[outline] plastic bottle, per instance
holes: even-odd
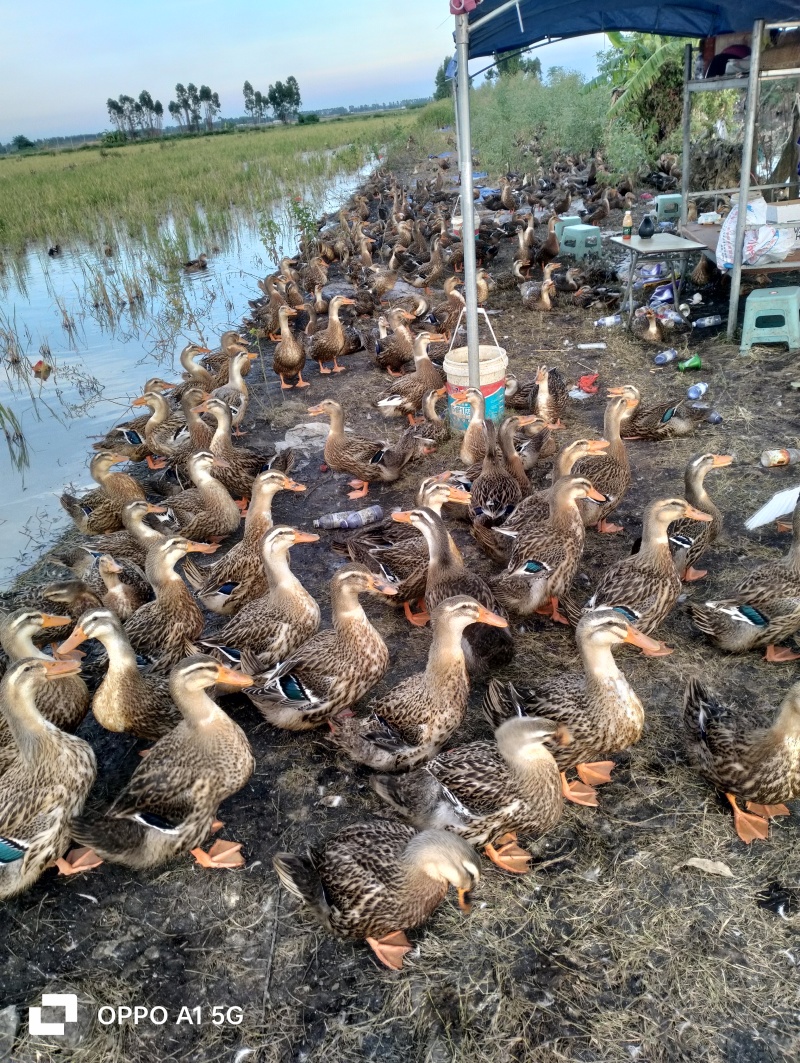
[[[702,368],[702,363],[699,355],[695,354],[685,360],[678,363],[677,367],[679,371],[698,370]]]
[[[630,240],[632,235],[633,227],[633,223],[632,212],[628,209],[625,213],[622,225],[622,234],[623,240]]]
[[[313,527],[327,529],[355,529],[382,520],[384,515],[382,509],[378,504],[361,510],[353,511],[348,511],[326,514],[313,521]]]
[[[760,460],[761,465],[765,467],[773,467],[794,464],[800,462],[800,449],[790,448],[778,449],[767,450],[762,453]]]
[[[655,355],[654,362],[657,365],[666,365],[678,359],[678,352],[674,349],[667,349]]]
[[[709,388],[709,384],[705,382],[700,382],[688,388],[687,395],[689,398],[694,400],[699,399],[705,395]]]
[[[693,322],[693,328],[706,328],[715,326],[722,323],[722,316],[715,314],[699,318]]]
[[[622,319],[620,314],[613,315],[607,316],[599,319],[594,322],[595,327],[601,326],[604,327],[610,327],[616,325],[621,324]]]

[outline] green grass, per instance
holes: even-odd
[[[171,219],[177,232],[200,242],[228,228],[232,211],[256,216],[287,195],[299,194],[339,173],[354,171],[404,133],[413,119],[406,114],[235,133],[225,136],[164,140],[95,151],[80,151],[38,156],[6,157],[0,161],[0,256],[16,255],[36,243],[63,244],[73,239],[108,242],[129,238],[149,242],[163,236],[164,221]]]

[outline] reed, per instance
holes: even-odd
[[[74,239],[112,245],[124,239],[163,243],[167,224],[176,255],[187,254],[189,247],[225,234],[231,214],[258,217],[289,192],[320,184],[340,173],[351,172],[381,152],[384,146],[402,136],[412,116],[393,115],[280,128],[264,128],[218,136],[133,144],[109,150],[72,151],[40,156],[6,156],[0,162],[0,258],[15,257],[35,243],[61,244]]]

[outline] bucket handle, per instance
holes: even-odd
[[[490,333],[495,347],[499,347],[496,335],[490,321],[486,310],[482,307],[477,307],[478,314],[482,315]],[[462,319],[465,313],[465,307],[461,307],[458,320],[456,326],[452,332],[448,354],[452,351],[454,343],[460,327]]]

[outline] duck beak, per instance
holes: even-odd
[[[504,618],[482,606],[479,606],[477,618],[477,622],[500,628],[504,628],[508,627],[508,621]]]
[[[602,439],[598,439],[596,440],[590,440],[588,448],[590,454],[595,453],[603,453],[609,447],[609,441]]]
[[[438,397],[442,397],[446,395],[447,391],[447,387],[441,387],[435,391],[435,393]]]
[[[608,397],[616,397],[624,395],[624,388],[619,386],[614,386],[606,389],[606,393]]]
[[[231,464],[223,458],[215,457],[213,462],[213,466],[227,469],[231,469]]]
[[[147,400],[144,396],[140,396],[135,399],[131,404],[132,407],[137,407],[147,405]]]
[[[254,677],[248,674],[236,671],[221,664],[217,666],[217,682],[221,684],[238,688],[245,688],[254,685],[255,681]]]
[[[202,346],[195,346],[195,351],[198,353],[211,353],[211,350],[209,348]]]
[[[626,635],[623,641],[636,646],[645,651],[655,652],[661,649],[661,644],[650,638],[634,626],[628,624]]]
[[[588,492],[587,497],[597,502],[603,503],[607,500],[605,495],[604,495],[599,492],[592,486]]]
[[[307,411],[309,415],[316,416],[322,414],[325,412],[321,407],[322,406],[316,405],[318,406],[309,407]]]
[[[196,552],[204,554],[214,554],[218,549],[220,544],[209,543],[211,544],[188,541],[186,549],[186,553],[192,552]]]
[[[168,512],[167,506],[161,506],[153,504],[148,504],[146,512],[149,514],[164,514]]]
[[[250,361],[252,361],[256,360],[259,356],[258,352],[247,352]],[[295,314],[291,316],[296,316],[296,313]]]
[[[385,579],[371,573],[369,583],[371,589],[388,596],[393,596],[398,593],[396,587]]]
[[[81,669],[81,665],[79,661],[69,660],[42,661],[46,674],[46,678],[50,680],[78,674]]]
[[[296,544],[301,543],[311,543],[319,541],[320,537],[319,535],[295,529],[294,534],[294,541]]]
[[[710,522],[713,520],[713,516],[700,510],[692,505],[687,505],[685,516],[692,519],[704,522]]]
[[[284,482],[284,489],[295,492],[303,492],[307,490],[306,486],[287,478]]]
[[[722,455],[716,454],[713,455],[712,468],[719,468],[729,466],[734,461],[733,455]]]
[[[41,614],[41,626],[44,628],[55,628],[70,624],[72,622],[72,618],[51,614]]]
[[[522,415],[518,416],[518,422],[520,427],[524,427],[531,424],[541,422],[541,418],[534,414],[527,415]]]
[[[356,305],[356,304],[355,300],[348,298],[343,298],[340,305]]]
[[[448,337],[447,337],[442,333],[434,333],[429,335],[429,342],[442,342],[446,341]]]
[[[411,523],[411,515],[410,511],[400,511],[392,513],[392,520],[399,523]]]
[[[208,400],[205,400],[198,405],[191,408],[191,412],[199,414],[201,413],[208,412]]]
[[[470,894],[470,890],[467,888],[458,888],[458,903],[459,907],[464,914],[470,914],[472,907]]]
[[[57,652],[61,655],[66,655],[78,647],[89,638],[80,625],[76,625],[69,636],[58,648]]]
[[[447,501],[456,503],[467,504],[471,501],[471,494],[463,489],[455,487],[450,487]]]
[[[118,464],[127,462],[129,460],[126,456],[117,454],[113,454],[111,464]]]

